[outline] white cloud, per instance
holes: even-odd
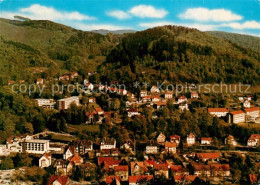
[[[162,9],[157,9],[152,6],[148,5],[140,5],[136,6],[129,10],[129,14],[130,13],[135,16],[137,17],[144,18],[161,18],[165,17],[168,13],[166,10]]]
[[[199,7],[201,8],[193,8],[187,9],[184,13],[179,15],[180,18],[183,19],[187,19],[199,21],[208,21],[221,22],[225,22],[241,20],[243,17],[237,14],[233,13],[229,10],[221,9],[212,9],[212,10],[205,8]]]
[[[53,20],[51,21],[72,20],[80,21],[87,20],[91,20],[95,19],[95,17],[91,17],[87,15],[82,14],[76,11],[71,12],[59,11],[51,7],[48,7],[37,4],[34,4],[29,7],[25,8],[21,8],[18,12],[8,12],[0,11],[0,16],[6,18],[12,19],[14,15],[18,15],[26,17],[31,19],[38,20]]]
[[[0,0],[0,3],[4,2],[4,0]]]
[[[238,30],[245,29],[260,29],[260,22],[258,22],[253,20],[251,21],[247,21],[243,23],[239,23],[235,22],[224,24],[220,25],[223,27],[229,27],[233,29],[240,29]]]
[[[133,29],[133,28],[121,26],[106,24],[75,24],[74,27],[81,30],[85,31],[98,30],[102,29],[107,30],[113,31],[114,30],[120,30],[129,29]]]
[[[170,25],[185,26],[183,27],[195,28],[202,31],[208,31],[217,30],[218,26],[218,25],[199,24],[193,24],[181,23],[183,24],[172,22],[167,21],[163,22],[156,22],[144,23],[140,23],[139,26],[145,28],[150,28],[158,26]]]
[[[121,10],[115,10],[113,11],[107,12],[107,15],[114,17],[121,20],[126,19],[128,19],[132,17],[127,13]]]

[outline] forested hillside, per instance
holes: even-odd
[[[222,38],[237,44],[244,47],[251,49],[257,52],[260,52],[260,37],[256,37],[248,35],[239,34],[233,33],[222,32],[216,31],[210,31],[206,33],[208,33],[214,36]]]
[[[254,84],[259,83],[260,68],[259,67],[259,50],[257,52],[237,44],[194,29],[190,29],[183,27],[169,26],[154,28],[128,35],[122,39],[122,42],[107,56],[107,63],[100,68],[103,78],[108,81],[112,80],[121,79],[123,83],[130,84],[139,79],[144,79],[150,82],[162,81],[179,82],[206,83],[220,82],[233,83],[238,82]]]
[[[0,83],[5,83],[9,80],[18,80],[22,79],[27,80],[31,80],[31,73],[35,67],[42,67],[47,69],[44,77],[56,77],[58,73],[64,70],[75,70],[81,72],[81,74],[87,73],[86,69],[93,65],[93,60],[88,60],[96,58],[94,56],[103,56],[108,55],[118,41],[119,37],[111,35],[104,36],[96,33],[79,31],[69,27],[48,21],[13,21],[4,19],[0,19],[0,59],[1,63],[0,68],[1,72],[0,77]]]

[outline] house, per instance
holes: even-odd
[[[166,91],[164,95],[164,98],[167,99],[172,99],[173,97],[173,93],[169,91]]]
[[[229,135],[229,136],[225,138],[225,144],[227,145],[231,145],[236,146],[237,144],[237,142],[236,142],[234,137],[231,135]]]
[[[105,169],[106,171],[110,169],[114,169],[114,167],[119,165],[119,161],[115,159],[113,158],[115,157],[98,157],[98,164],[100,167]]]
[[[45,108],[50,109],[54,109],[54,107],[55,103],[53,99],[35,99],[35,102],[36,106]]]
[[[70,78],[69,75],[63,75],[59,77],[59,81],[69,81]]]
[[[211,175],[210,165],[199,164],[195,164],[194,166],[193,164],[194,171],[194,175],[205,177],[210,177]]]
[[[21,143],[26,139],[33,139],[32,135],[24,134],[22,135],[11,136],[7,139],[6,144],[7,149],[6,153],[8,151],[9,153],[13,153],[22,152],[22,148]],[[43,151],[42,155],[44,153]]]
[[[141,114],[135,109],[132,109],[128,110],[128,117],[131,117],[136,116]]]
[[[103,138],[100,144],[100,150],[107,149],[112,149],[116,148],[116,140],[112,138],[111,139],[109,138],[105,138],[107,137]]]
[[[37,154],[43,154],[49,151],[49,140],[32,139],[25,139],[22,143],[22,147],[23,151],[30,153]]]
[[[230,168],[229,164],[210,164],[211,174],[212,177],[228,177],[232,174],[230,172]]]
[[[38,78],[36,81],[36,84],[43,84],[43,79],[42,78]]]
[[[196,92],[192,92],[191,95],[191,99],[198,99],[199,98],[199,94]]]
[[[73,79],[78,77],[79,76],[78,72],[71,72],[70,77]]]
[[[166,138],[166,137],[162,132],[158,135],[157,140],[157,141],[159,144],[163,144],[165,142]]]
[[[85,86],[87,89],[92,91],[94,89],[94,85],[91,83],[86,83]]]
[[[144,97],[147,96],[147,90],[141,90],[140,93],[140,97]]]
[[[80,155],[84,155],[90,151],[94,150],[93,149],[93,145],[92,141],[88,140],[76,140],[72,142],[72,146],[73,145],[75,149],[75,153],[78,153]]]
[[[251,121],[255,121],[256,118],[259,117],[260,108],[258,107],[251,107],[253,108],[248,108],[244,110],[246,115],[247,120]]]
[[[243,102],[243,107],[246,108],[250,108],[251,106],[251,105],[250,101],[247,100]]]
[[[250,184],[260,184],[256,182],[258,182],[258,174],[249,174],[248,176]]]
[[[214,153],[197,153],[196,156],[201,160],[205,162],[205,161],[212,160],[210,161],[215,160],[219,160],[220,158],[220,153],[216,152]]]
[[[134,143],[130,140],[126,141],[124,141],[122,145],[120,147],[121,151],[122,150],[133,152],[135,150],[134,145]]]
[[[39,167],[44,168],[45,167],[49,167],[51,165],[52,159],[51,161],[52,158],[50,153],[45,153],[44,156],[43,154],[39,160]]]
[[[211,115],[219,117],[226,117],[228,113],[228,112],[227,108],[208,108],[208,111]]]
[[[14,84],[16,82],[12,80],[9,80],[8,83],[8,85]]]
[[[89,98],[89,103],[96,103],[96,98]]]
[[[97,107],[96,106],[95,110],[98,114],[99,115],[103,115],[104,113],[105,112],[101,109],[103,108]]]
[[[188,145],[192,145],[195,144],[195,135],[192,133],[190,133],[187,137],[187,143]]]
[[[171,168],[171,171],[173,175],[189,175],[189,170],[186,168],[184,168],[180,165],[173,165],[169,168]]]
[[[75,146],[70,146],[65,149],[65,153],[63,155],[63,159],[67,160],[70,156],[71,157],[76,153]]]
[[[177,144],[173,142],[166,142],[165,145],[165,149],[168,153],[175,154],[176,152]]]
[[[180,138],[181,139],[179,135],[172,135],[168,138],[170,138],[170,142],[173,142],[177,144],[178,146],[180,142]]]
[[[188,105],[187,103],[180,103],[179,105],[179,109],[182,111],[187,110],[188,111],[189,110]]]
[[[47,185],[69,185],[71,181],[70,180],[68,176],[64,175],[59,176],[55,175],[51,175],[48,181]]]
[[[230,112],[231,120],[230,119],[231,123],[240,123],[245,122],[245,113],[241,110],[236,111]]]
[[[83,159],[84,158],[80,157],[77,153],[67,159],[68,161],[73,163],[75,165],[79,165],[83,163]]]
[[[259,146],[260,142],[260,135],[258,134],[252,134],[248,140],[247,142],[247,146],[253,147],[258,146]]]
[[[160,100],[160,96],[158,95],[155,95],[151,96],[152,103],[153,102],[156,103],[154,102],[159,102]]]
[[[182,95],[183,96],[178,97],[178,104],[187,102],[187,98],[186,97]]]
[[[146,145],[146,153],[149,154],[157,154],[158,150],[158,146],[157,142],[153,141],[148,141]]]
[[[196,179],[197,175],[174,175],[174,179],[176,183],[186,184],[190,184],[191,183]]]
[[[167,180],[169,177],[169,173],[168,164],[164,163],[162,164],[155,164],[154,167],[154,171],[155,177],[157,177],[164,176]]]
[[[160,92],[158,88],[157,89],[157,85],[156,87],[155,85],[151,87],[150,92],[153,93],[159,93]]]
[[[201,145],[211,145],[212,143],[212,138],[208,137],[202,137],[201,140]]]
[[[79,106],[80,105],[79,100],[79,96],[72,96],[72,97],[61,99],[57,101],[57,106],[58,110],[64,110],[69,109],[71,104],[73,103],[77,105],[75,106]]]
[[[128,174],[129,172],[128,165],[118,165],[120,166],[115,166],[114,168],[115,176],[118,176],[120,179],[120,181],[128,181]]]
[[[150,102],[152,100],[152,96],[143,96],[142,99],[143,102]]]
[[[157,102],[156,105],[156,109],[161,109],[165,107],[166,107],[167,103],[168,102]]]
[[[143,175],[141,176],[129,176],[129,185],[135,185],[144,184],[141,182],[148,182],[153,180],[153,175]]]
[[[145,162],[140,162],[134,161],[136,162],[131,162],[130,164],[131,170],[131,174],[132,176],[141,175],[149,175],[149,171],[146,165],[145,166]]]

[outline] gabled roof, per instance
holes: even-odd
[[[51,159],[51,153],[44,153],[42,157],[44,157],[49,160]]]
[[[257,182],[258,178],[258,174],[249,174],[249,179],[251,183],[253,183]]]
[[[137,162],[131,162],[130,167],[131,165],[131,171],[134,170],[135,166],[139,166],[141,168],[145,171],[148,171],[147,166],[146,168],[145,162],[140,161],[142,162],[135,161]]]
[[[174,175],[174,180],[176,181],[180,181],[178,182],[182,181],[186,181],[193,182],[197,176],[198,175]]]
[[[170,138],[171,139],[176,139],[180,140],[180,136],[178,135],[173,135],[169,136]]]
[[[114,159],[113,157],[98,157],[98,165],[101,165],[103,162],[109,165],[118,165],[119,163],[119,161]]]
[[[195,135],[192,133],[190,133],[187,137],[191,138],[195,138]]]
[[[228,109],[226,108],[208,108],[208,112],[228,112]]]
[[[202,142],[202,140],[207,141],[212,141],[212,138],[210,137],[202,137],[201,140]]]
[[[241,110],[237,110],[237,111],[230,112],[232,115],[243,114],[245,113]]]
[[[106,184],[110,184],[116,180],[116,181],[120,181],[120,177],[118,176],[107,176],[106,179]]]
[[[165,164],[155,164],[154,167],[155,170],[159,170],[168,171],[168,165],[164,163]]]
[[[55,180],[56,182],[56,180],[62,185],[67,185],[67,183],[69,179],[69,177],[64,175],[60,176],[53,175],[49,178],[48,185],[52,185]]]
[[[248,139],[251,140],[260,139],[260,135],[258,134],[251,134],[250,138]]]
[[[253,108],[249,108],[245,109],[245,112],[248,112],[259,111],[260,109],[259,107],[251,107]]]
[[[74,163],[77,164],[82,163],[82,159],[78,154],[74,154],[74,155],[68,158],[69,161]]]
[[[210,171],[210,165],[197,164],[192,167],[194,167],[194,171]]]

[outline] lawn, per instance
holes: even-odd
[[[239,123],[236,125],[246,128],[248,128],[260,130],[260,124],[254,123]]]

